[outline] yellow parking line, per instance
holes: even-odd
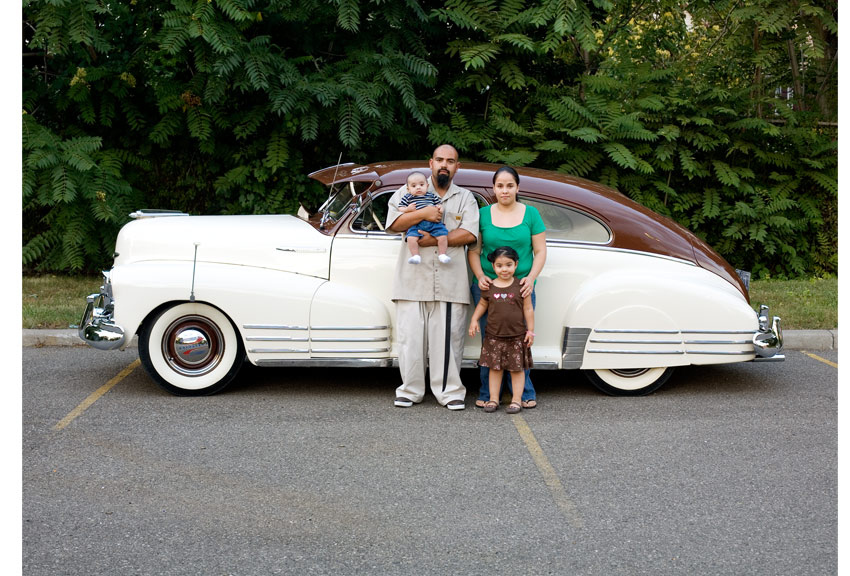
[[[811,353],[804,351],[801,352],[811,358],[824,363],[833,367],[837,369],[838,368],[838,364],[823,358]]]
[[[137,359],[126,367],[117,375],[90,395],[72,411],[53,427],[54,432],[61,430],[79,416],[96,401],[113,387],[130,374],[134,369],[140,365],[140,360]]]
[[[513,415],[512,419],[514,424],[525,444],[553,497],[556,503],[570,524],[576,528],[583,528],[583,521],[575,505],[568,496],[561,482],[536,439],[525,419],[520,415]]]

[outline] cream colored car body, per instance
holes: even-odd
[[[133,335],[147,315],[165,303],[195,300],[218,308],[233,321],[241,336],[249,362],[259,365],[283,365],[290,361],[312,359],[368,360],[397,358],[393,332],[394,306],[390,298],[393,271],[401,244],[400,236],[380,233],[359,234],[349,230],[330,238],[296,217],[284,216],[188,216],[140,219],[124,227],[115,246],[118,254],[111,275],[116,324]],[[735,362],[754,358],[751,336],[758,328],[758,318],[733,286],[698,266],[669,258],[549,241],[547,263],[538,281],[534,358],[538,367],[563,368],[564,327],[580,327],[593,329],[578,366],[573,353],[571,368],[630,368]],[[464,359],[477,360],[481,340],[477,337],[466,342]]]
[[[321,222],[285,215],[251,216],[194,216],[166,213],[142,213],[119,232],[114,264],[99,295],[91,295],[81,323],[80,337],[101,349],[126,348],[134,334],[140,335],[140,352],[147,371],[165,388],[177,394],[211,393],[220,389],[237,373],[242,356],[257,366],[397,366],[397,334],[393,331],[395,311],[390,292],[402,236],[383,232],[382,221],[391,189],[376,178],[366,194],[344,189],[327,203]],[[757,315],[736,285],[692,260],[615,246],[610,228],[597,216],[543,197],[538,198],[547,228],[547,260],[538,281],[533,354],[536,369],[583,369],[602,390],[611,393],[645,393],[668,376],[670,367],[783,358],[779,318],[768,328],[766,312]],[[595,231],[588,241],[558,234],[557,227],[570,219]],[[464,349],[464,365],[475,366],[481,339],[468,337]]]

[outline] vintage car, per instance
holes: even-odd
[[[289,215],[193,216],[179,212],[138,211],[118,235],[112,269],[105,273],[100,293],[89,296],[79,331],[81,338],[98,349],[124,349],[137,334],[140,357],[149,375],[166,390],[177,395],[202,395],[220,391],[233,379],[246,359],[256,366],[397,367],[397,335],[394,329],[395,307],[389,295],[402,236],[384,231],[388,200],[413,170],[429,170],[426,160],[359,165],[341,163],[309,175],[329,187],[329,197],[316,214]],[[646,395],[662,385],[677,366],[783,359],[780,321],[762,305],[757,313],[749,304],[747,274],[735,270],[706,243],[676,223],[658,215],[606,186],[555,172],[522,168],[519,200],[539,209],[546,226],[547,261],[537,283],[536,339],[533,348],[535,369],[580,370],[601,390],[612,395]],[[496,165],[463,162],[453,182],[474,192],[480,206],[494,202],[492,179]],[[464,366],[475,367],[479,353],[480,335],[465,342]]]

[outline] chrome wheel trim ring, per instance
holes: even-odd
[[[649,368],[640,368],[636,369],[610,369],[609,371],[614,374],[620,377],[625,378],[634,378],[642,375],[652,369]]]

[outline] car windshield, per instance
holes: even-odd
[[[350,181],[333,185],[327,201],[320,207],[319,211],[321,214],[321,228],[329,227],[345,214],[354,198],[371,184],[371,182],[356,182]]]

